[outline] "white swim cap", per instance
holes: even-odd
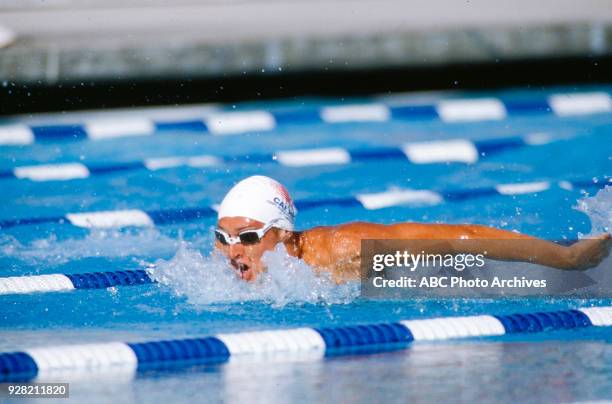
[[[266,224],[274,221],[274,227],[292,231],[294,228],[294,220],[297,212],[292,199],[287,190],[283,185],[271,178],[257,175],[246,178],[235,185],[226,195],[220,205],[218,211],[218,219],[226,217],[245,217],[257,220]]]

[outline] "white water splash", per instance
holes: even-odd
[[[590,218],[591,224],[591,229],[590,233],[584,235],[580,232],[578,237],[582,238],[597,235],[606,232],[612,232],[612,186],[606,186],[606,187],[598,191],[596,195],[592,197],[586,197],[579,200],[576,209],[584,213]]]
[[[255,282],[249,283],[239,279],[229,265],[226,258],[214,251],[207,257],[202,256],[199,252],[188,247],[187,243],[182,242],[175,256],[170,261],[158,260],[151,276],[159,283],[168,287],[178,295],[186,297],[189,303],[196,305],[208,305],[218,303],[253,301],[262,301],[276,307],[281,307],[288,304],[321,303],[329,304],[349,303],[359,295],[359,282],[337,285],[327,273],[318,275],[302,261],[287,254],[284,247],[280,245],[273,251],[265,254],[263,259],[268,269],[266,273],[260,275]]]

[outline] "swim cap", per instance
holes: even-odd
[[[226,217],[235,217],[239,216],[257,220],[266,224],[275,221],[274,227],[292,231],[294,228],[294,221],[297,211],[291,198],[287,190],[283,185],[271,178],[257,175],[246,178],[235,185],[226,195],[220,205],[218,211],[218,219]]]

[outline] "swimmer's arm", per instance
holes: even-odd
[[[459,253],[482,254],[486,251],[486,257],[494,260],[513,261],[523,261],[559,269],[569,270],[576,269],[586,269],[596,265],[608,254],[610,247],[610,234],[605,234],[593,239],[584,239],[570,246],[564,246],[538,238],[522,234],[480,225],[465,225],[407,224],[403,230],[399,224],[401,234],[396,234],[396,238],[404,238],[415,239],[415,248],[421,245],[423,250],[429,253]],[[445,240],[442,242],[433,242],[433,240]]]

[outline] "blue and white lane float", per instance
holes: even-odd
[[[55,274],[24,276],[0,277],[0,295],[38,293],[68,291],[79,289],[102,289],[119,286],[131,286],[155,283],[155,281],[149,274],[149,269],[140,269],[136,270],[129,270],[66,274]]]
[[[17,123],[0,125],[0,145],[25,145],[41,142],[112,139],[121,137],[148,136],[166,132],[187,131],[218,136],[266,132],[287,124],[377,122],[386,122],[393,119],[410,121],[439,119],[444,122],[457,123],[503,120],[509,116],[539,113],[552,113],[560,117],[577,116],[612,112],[612,96],[606,92],[589,92],[583,93],[553,94],[547,97],[533,97],[526,100],[503,101],[496,98],[450,99],[431,104],[390,105],[380,102],[312,108],[289,109],[281,111],[252,110],[248,111],[213,113],[209,116],[200,120],[196,119],[169,121],[158,121],[142,117],[93,120],[81,124],[29,125]]]
[[[216,167],[228,164],[252,164],[273,163],[288,167],[299,167],[323,165],[341,165],[356,162],[367,162],[375,160],[404,160],[414,165],[441,163],[457,163],[472,164],[481,159],[507,150],[550,143],[554,141],[553,137],[545,133],[533,133],[522,137],[509,137],[489,140],[473,141],[465,139],[456,139],[406,143],[398,147],[371,148],[351,150],[339,147],[301,150],[288,150],[269,153],[229,156],[200,155],[190,156],[174,156],[144,159],[146,160],[102,165],[87,165],[80,162],[74,162],[38,165],[21,166],[0,172],[0,178],[27,179],[33,181],[61,181],[86,178],[96,175],[145,169],[151,171],[187,166],[195,168]]]
[[[508,334],[545,332],[559,330],[612,326],[612,307],[591,307],[571,310],[503,315],[486,315],[409,320],[390,323],[322,328],[305,328],[221,334],[208,337],[133,343],[116,342],[34,348],[16,352],[0,353],[0,382],[17,381],[29,381],[68,380],[72,378],[94,377],[109,373],[129,380],[138,373],[154,369],[172,368],[176,370],[199,365],[238,361],[248,359],[260,361],[308,357],[312,359],[349,354],[359,354],[404,349],[414,342],[448,340],[463,338],[497,336]]]
[[[601,180],[597,179],[552,182],[548,181],[540,181],[520,183],[499,184],[493,187],[465,189],[454,189],[438,191],[433,190],[397,189],[376,193],[366,193],[348,197],[313,200],[296,200],[295,204],[298,210],[305,210],[331,206],[348,207],[358,207],[374,210],[397,206],[432,206],[447,202],[463,201],[476,198],[495,196],[507,196],[514,197],[518,195],[540,193],[556,187],[569,191],[574,189],[601,188],[612,184],[612,178],[606,178]],[[147,227],[169,225],[210,218],[216,216],[216,205],[202,207],[194,207],[149,211],[134,209],[68,213],[60,216],[6,219],[0,220],[0,229],[26,225],[53,224],[66,224],[83,228],[102,228]]]

